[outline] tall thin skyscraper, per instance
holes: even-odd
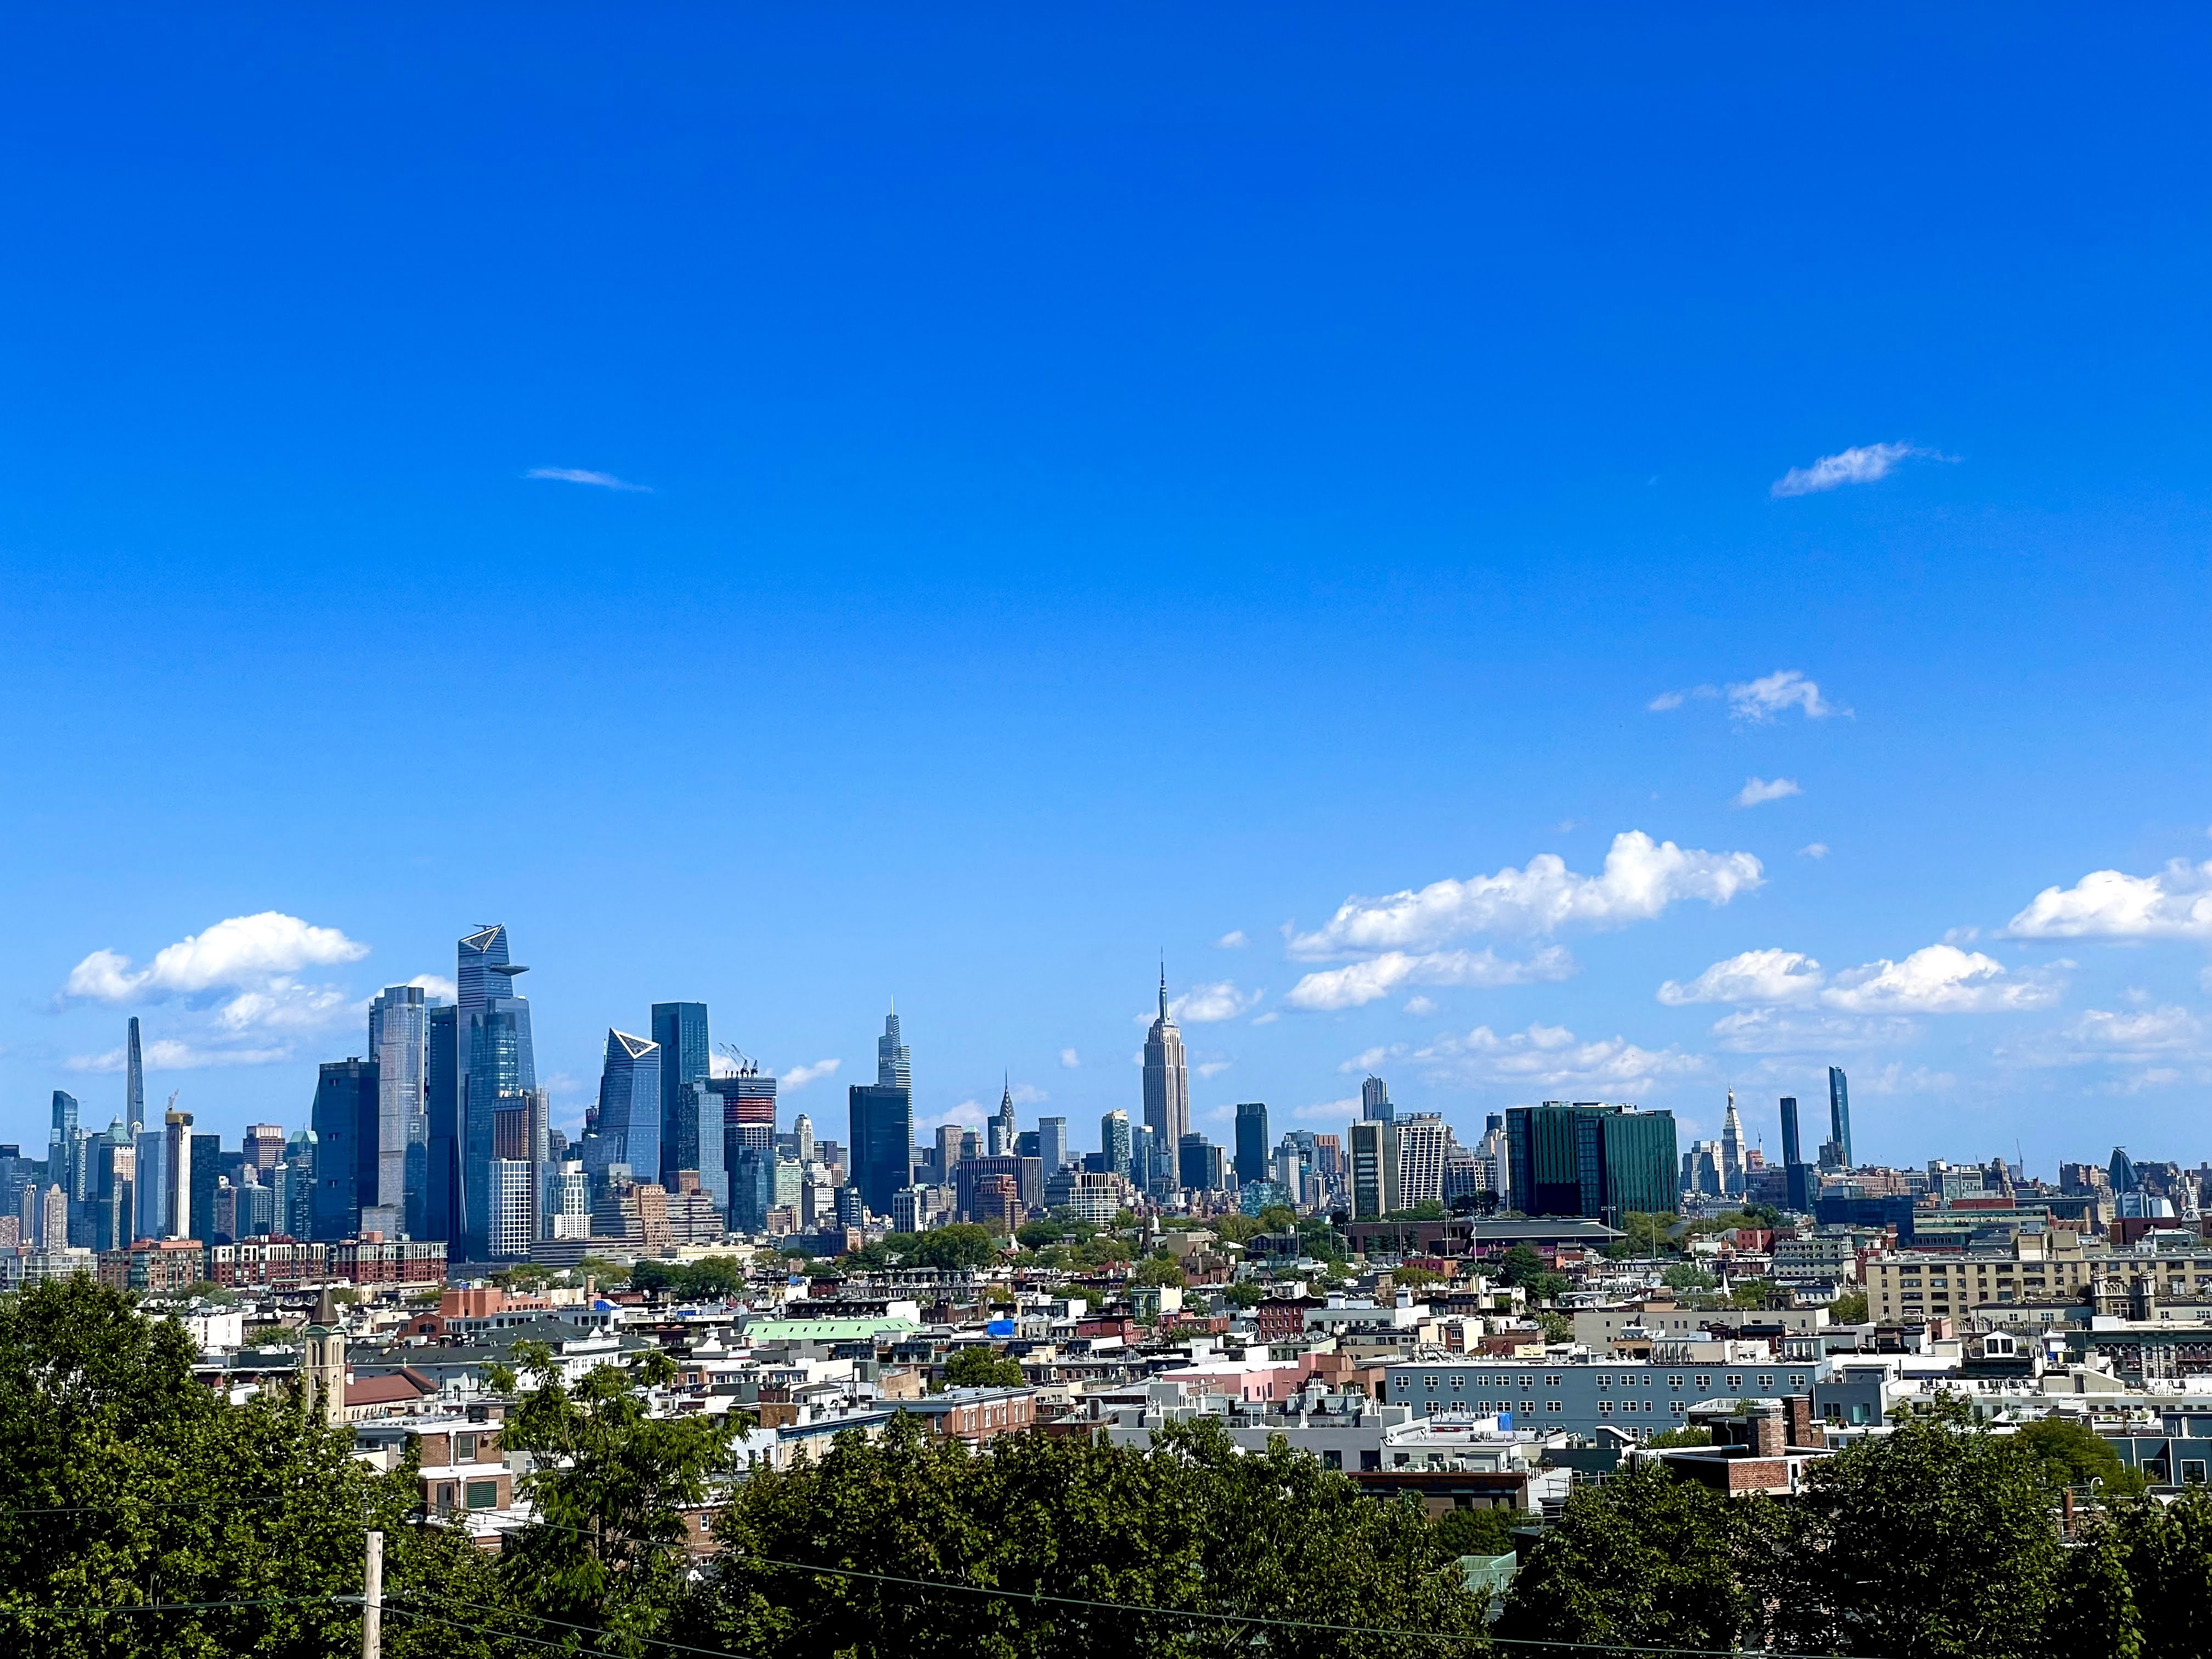
[[[651,1009],[651,1036],[660,1050],[660,1084],[662,1101],[661,1164],[656,1177],[673,1191],[677,1170],[702,1170],[700,1116],[690,1085],[707,1079],[712,1071],[707,1005],[696,1002],[653,1003]],[[654,1179],[654,1172],[639,1172],[639,1180]]]
[[[988,1134],[987,1151],[989,1157],[1013,1156],[1017,1134],[1015,1107],[1012,1099],[1010,1077],[1003,1084],[1002,1099],[997,1115],[987,1126]]]
[[[1785,1204],[1792,1212],[1809,1212],[1812,1203],[1810,1171],[1802,1161],[1798,1103],[1795,1097],[1784,1097],[1779,1098],[1785,1188]]]
[[[880,1085],[851,1086],[848,1091],[849,1177],[868,1210],[886,1217],[891,1213],[893,1195],[912,1183],[912,1142],[913,1118],[910,1091],[903,1086]]]
[[[1846,1074],[1841,1067],[1831,1066],[1828,1069],[1832,1138],[1840,1152],[1843,1166],[1846,1169],[1856,1167],[1853,1158]]]
[[[1364,1121],[1394,1121],[1395,1112],[1384,1080],[1378,1076],[1370,1074],[1364,1081],[1362,1087],[1362,1116]]]
[[[1038,1153],[1044,1174],[1048,1177],[1061,1169],[1067,1162],[1066,1119],[1063,1116],[1041,1116],[1038,1121]]]
[[[425,1085],[428,1155],[422,1237],[459,1244],[461,1237],[459,1223],[461,1194],[459,1064],[457,1045],[458,1010],[448,1004],[428,1008]]]
[[[1133,1152],[1132,1127],[1127,1112],[1117,1108],[1102,1116],[1101,1127],[1102,1156],[1108,1173],[1131,1178]]]
[[[1720,1143],[1722,1185],[1724,1193],[1730,1195],[1741,1194],[1744,1188],[1746,1162],[1743,1133],[1732,1089],[1727,1092],[1727,1103]]]
[[[369,1057],[377,1063],[379,1097],[376,1139],[374,1191],[360,1194],[361,1208],[378,1206],[401,1218],[399,1227],[419,1237],[425,1218],[428,1133],[427,1112],[428,1009],[424,990],[416,985],[387,986],[371,1003],[369,1013]]]
[[[887,1014],[884,1034],[877,1042],[878,1057],[877,1086],[912,1091],[909,1049],[902,1043],[899,1018],[894,1011]]]
[[[1182,1136],[1190,1130],[1188,1079],[1183,1045],[1178,1028],[1169,1010],[1164,968],[1159,986],[1158,1016],[1151,1026],[1143,1048],[1143,1105],[1146,1125],[1152,1132],[1155,1147],[1163,1148],[1169,1161],[1175,1159]],[[1167,1182],[1171,1185],[1176,1176],[1168,1173]]]
[[[60,1185],[71,1195],[79,1195],[82,1180],[77,1170],[76,1155],[80,1104],[75,1097],[61,1090],[54,1090],[52,1097],[52,1116],[48,1156],[48,1182]]]
[[[1802,1163],[1800,1130],[1797,1099],[1793,1097],[1784,1097],[1779,1099],[1783,1158],[1785,1168]]]
[[[537,1087],[528,1001],[513,993],[513,978],[527,969],[509,961],[507,935],[502,925],[491,925],[462,939],[458,945],[456,1037],[462,1184],[456,1226],[466,1259],[485,1259],[492,1222],[495,1117],[502,1104],[512,1106]],[[656,1079],[653,1104],[655,1170],[657,1167],[659,1097]]]
[[[126,1047],[126,1097],[125,1116],[132,1136],[136,1137],[144,1128],[144,1095],[143,1068],[139,1019],[134,1016],[128,1020]]]

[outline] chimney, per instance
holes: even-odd
[[[1825,1426],[1813,1413],[1811,1398],[1806,1395],[1793,1395],[1786,1398],[1784,1403],[1787,1443],[1790,1446],[1803,1448],[1825,1448]]]
[[[1780,1401],[1760,1401],[1753,1407],[1753,1455],[1764,1458],[1782,1456],[1787,1449],[1786,1430]]]

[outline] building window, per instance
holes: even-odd
[[[458,1433],[454,1437],[453,1461],[458,1463],[473,1462],[477,1459],[477,1436],[472,1433]]]
[[[1610,1416],[1614,1409],[1611,1400],[1600,1401],[1597,1407],[1600,1416]]]
[[[1725,1386],[1731,1390],[1741,1389],[1742,1383],[1742,1376],[1739,1374],[1725,1376]]]
[[[1605,1389],[1610,1387],[1611,1378],[1609,1374],[1601,1372],[1596,1378],[1596,1386],[1601,1389]]]
[[[471,1481],[466,1484],[466,1507],[471,1510],[495,1508],[497,1501],[497,1486],[495,1481]]]
[[[1669,1376],[1668,1382],[1668,1388],[1674,1389],[1680,1389],[1685,1386],[1685,1378],[1680,1375]]]
[[[1547,1387],[1556,1387],[1560,1385],[1561,1378],[1559,1374],[1547,1374],[1545,1378],[1545,1383]]]
[[[1710,1375],[1698,1375],[1694,1379],[1694,1385],[1698,1390],[1704,1391],[1709,1389],[1711,1386],[1711,1379]]]
[[[1360,1467],[1363,1471],[1378,1471],[1382,1467],[1382,1455],[1379,1449],[1360,1450]]]
[[[1772,1374],[1761,1374],[1759,1378],[1759,1387],[1763,1389],[1768,1389],[1773,1386],[1774,1379]]]
[[[1686,1405],[1684,1401],[1678,1399],[1669,1401],[1669,1410],[1673,1414],[1680,1415],[1686,1412]]]
[[[1563,1402],[1558,1400],[1547,1401],[1545,1408],[1547,1413],[1561,1413],[1564,1410]]]
[[[1340,1471],[1342,1468],[1342,1454],[1340,1450],[1328,1449],[1322,1453],[1322,1463],[1326,1469]]]

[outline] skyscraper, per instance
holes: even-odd
[[[1169,1009],[1164,969],[1160,979],[1158,1014],[1149,1030],[1143,1048],[1143,1104],[1146,1125],[1152,1132],[1155,1147],[1163,1150],[1170,1165],[1176,1158],[1182,1136],[1190,1131],[1188,1081],[1182,1039]],[[1153,1185],[1174,1185],[1177,1176],[1173,1170],[1160,1170],[1153,1176]]]
[[[1364,1119],[1349,1125],[1350,1195],[1353,1219],[1377,1219],[1398,1208],[1398,1138],[1395,1125],[1379,1119]]]
[[[1131,1179],[1133,1151],[1132,1127],[1126,1110],[1116,1109],[1103,1115],[1101,1122],[1102,1154],[1107,1172]]]
[[[427,1113],[428,1006],[424,989],[413,984],[387,987],[370,1003],[368,1055],[378,1066],[379,1107],[376,1129],[374,1192],[360,1194],[360,1206],[381,1208],[385,1219],[398,1218],[395,1229],[419,1237],[425,1224],[428,1157],[428,1121]]]
[[[887,1013],[884,1034],[877,1042],[878,1057],[877,1087],[912,1090],[909,1050],[902,1042],[899,1018],[895,1011]]]
[[[651,1009],[651,1036],[660,1049],[660,1080],[662,1107],[661,1164],[658,1172],[639,1172],[639,1180],[658,1179],[673,1192],[676,1170],[701,1169],[700,1121],[690,1085],[709,1078],[711,1063],[707,1005],[696,1002],[653,1003]]]
[[[880,1083],[872,1085],[852,1085],[848,1090],[850,1179],[868,1210],[886,1217],[891,1212],[893,1194],[912,1183],[912,1105],[909,1088]]]
[[[1842,1068],[1832,1066],[1828,1069],[1832,1137],[1839,1152],[1843,1167],[1848,1169],[1856,1167],[1853,1158],[1846,1075]]]
[[[1041,1116],[1038,1120],[1038,1155],[1047,1178],[1062,1168],[1068,1161],[1067,1149],[1066,1121],[1066,1116]]]
[[[362,1209],[377,1204],[380,1089],[376,1061],[354,1057],[321,1064],[310,1118],[318,1148],[313,1216],[313,1238],[329,1241],[346,1238],[359,1232]]]
[[[1269,1179],[1267,1113],[1264,1103],[1238,1103],[1235,1115],[1234,1165],[1237,1187]]]
[[[1398,1206],[1407,1208],[1426,1203],[1441,1203],[1443,1194],[1443,1177],[1449,1132],[1440,1114],[1414,1114],[1403,1120],[1391,1120],[1396,1130]]]
[[[1723,1192],[1729,1195],[1739,1195],[1743,1192],[1746,1165],[1743,1133],[1732,1089],[1727,1091],[1727,1103],[1720,1142],[1721,1154],[1721,1175]]]
[[[1615,1226],[1628,1212],[1660,1212],[1674,1209],[1679,1194],[1680,1160],[1672,1113],[1594,1103],[1547,1102],[1536,1108],[1510,1108],[1507,1115],[1509,1183],[1515,1205],[1531,1216],[1580,1216],[1598,1218]]]
[[[514,994],[513,978],[527,969],[510,963],[507,932],[502,925],[490,925],[461,939],[458,946],[456,1043],[457,1126],[460,1145],[460,1200],[452,1225],[467,1258],[480,1259],[487,1255],[491,1219],[493,1146],[495,1114],[502,1103],[537,1088],[528,1001]],[[657,1168],[658,1083],[651,1109],[655,1122],[653,1154]]]
[[[131,1014],[129,1035],[125,1037],[123,1047],[123,1121],[130,1125],[133,1138],[146,1127],[146,1059],[138,1050],[138,1015]]]
[[[987,1154],[994,1157],[1014,1155],[1017,1134],[1015,1106],[1012,1099],[1009,1076],[1003,1085],[1002,1099],[997,1114],[987,1125],[988,1136]]]
[[[459,1108],[459,1066],[457,1047],[458,1010],[448,1004],[427,1008],[425,1096],[428,1151],[422,1237],[458,1243],[461,1189]]]
[[[1809,1212],[1811,1206],[1811,1179],[1809,1169],[1802,1160],[1798,1104],[1795,1097],[1784,1097],[1779,1098],[1785,1183],[1785,1205],[1794,1212]]]
[[[597,1136],[586,1159],[599,1197],[609,1168],[626,1165],[635,1181],[657,1182],[660,1170],[661,1091],[659,1079],[662,1049],[651,1040],[610,1029],[607,1037],[598,1103]]]
[[[1386,1082],[1378,1076],[1370,1074],[1364,1079],[1362,1089],[1362,1116],[1365,1121],[1394,1121],[1395,1113],[1393,1104],[1389,1097]]]

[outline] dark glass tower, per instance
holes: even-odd
[[[1851,1132],[1846,1075],[1842,1068],[1832,1066],[1828,1069],[1832,1137],[1840,1153],[1843,1167],[1848,1169],[1856,1167],[1851,1142]]]
[[[638,1170],[639,1180],[658,1178],[672,1191],[678,1169],[702,1169],[699,1117],[690,1085],[708,1079],[711,1068],[707,1005],[693,1002],[668,1002],[651,1006],[651,1038],[659,1046],[661,1102],[660,1164],[657,1171]]]
[[[848,1091],[851,1176],[868,1209],[882,1216],[891,1213],[893,1194],[911,1184],[913,1118],[910,1089],[879,1084],[852,1086]]]
[[[325,1241],[343,1239],[357,1232],[363,1194],[374,1197],[377,1176],[377,1130],[380,1104],[379,1070],[375,1061],[350,1058],[321,1065],[311,1116],[317,1149],[313,1216],[313,1237]]]
[[[1779,1099],[1785,1184],[1785,1203],[1792,1212],[1809,1212],[1811,1198],[1811,1178],[1809,1168],[1802,1162],[1798,1103],[1795,1097],[1784,1097]]]
[[[513,978],[527,969],[510,963],[505,927],[493,924],[460,939],[458,948],[456,1044],[459,1091],[457,1115],[461,1144],[460,1205],[453,1224],[467,1260],[486,1259],[493,1214],[495,1114],[503,1105],[512,1109],[537,1087],[528,1001],[514,994]],[[657,1127],[657,1085],[653,1105]]]
[[[126,1099],[125,1119],[134,1139],[144,1128],[144,1097],[143,1069],[139,1019],[131,1016],[128,1021],[126,1047]]]
[[[1507,1113],[1509,1188],[1516,1205],[1529,1216],[1588,1216],[1616,1226],[1628,1212],[1659,1212],[1674,1209],[1678,1195],[1676,1130],[1670,1111],[1638,1111],[1617,1105],[1548,1102],[1536,1108],[1510,1108]]]
[[[1269,1178],[1267,1109],[1263,1103],[1242,1103],[1236,1107],[1234,1166],[1238,1187]]]
[[[428,1131],[427,1171],[422,1237],[452,1243],[458,1240],[457,1203],[460,1189],[459,1115],[459,1088],[455,1033],[458,1010],[449,1006],[434,1006],[428,1010],[425,1100]]]
[[[641,1183],[658,1182],[661,1168],[661,1048],[650,1039],[609,1030],[598,1103],[596,1146],[587,1159],[595,1184],[604,1181],[606,1169],[617,1164],[629,1167],[632,1179]]]

